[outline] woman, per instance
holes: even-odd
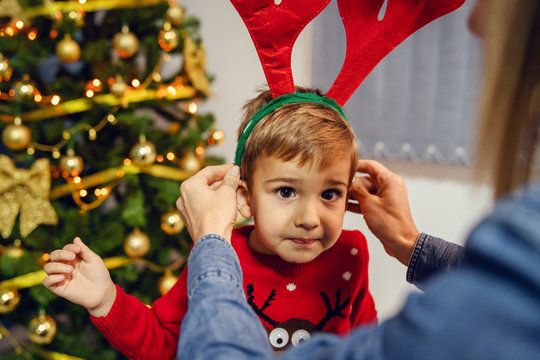
[[[465,261],[459,270],[436,278],[426,286],[424,294],[412,294],[399,315],[377,326],[357,329],[346,338],[324,335],[316,336],[306,343],[280,355],[284,358],[382,359],[540,359],[540,181],[533,181],[535,151],[538,144],[537,131],[540,121],[540,5],[539,0],[481,0],[478,5],[488,7],[475,22],[486,25],[481,30],[485,38],[485,71],[479,110],[479,142],[478,161],[480,174],[492,180],[498,202],[493,212],[474,229],[465,246]],[[266,359],[274,357],[263,330],[243,298],[241,272],[235,255],[228,243],[235,213],[234,194],[238,181],[237,169],[229,166],[208,168],[182,184],[182,196],[178,205],[193,238],[198,239],[190,256],[188,281],[189,309],[182,326],[183,336],[179,345],[179,354],[186,358]],[[365,216],[368,211],[361,197],[359,202]]]

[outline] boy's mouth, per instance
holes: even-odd
[[[302,245],[309,245],[317,241],[315,240],[317,239],[311,239],[295,238],[291,238],[290,240],[297,244]]]

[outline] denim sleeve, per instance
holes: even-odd
[[[463,247],[457,244],[449,242],[436,237],[431,236],[422,232],[417,241],[410,260],[406,276],[408,282],[413,284],[422,289],[425,281],[433,275],[447,270],[460,268],[463,262],[465,252]]]
[[[182,322],[179,342],[178,359],[261,359],[272,353],[265,330],[257,317],[247,303],[242,284],[242,273],[239,261],[231,245],[219,235],[211,234],[203,236],[194,246],[188,260],[188,311]]]

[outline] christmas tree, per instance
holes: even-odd
[[[197,113],[197,105],[210,94],[209,79],[205,71],[205,51],[198,33],[199,23],[174,1],[152,0],[67,0],[0,0],[0,207],[0,358],[5,359],[114,359],[122,357],[93,326],[85,309],[58,297],[42,286],[43,268],[51,251],[62,247],[78,236],[105,260],[115,282],[148,305],[172,287],[185,262],[191,241],[175,208],[181,182],[205,165],[221,163],[221,159],[205,155],[207,147],[223,141],[223,133],[214,127],[213,115]]]

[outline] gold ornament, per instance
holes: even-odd
[[[174,29],[170,28],[169,24],[169,28],[160,30],[158,38],[158,43],[160,47],[164,50],[168,52],[174,50],[179,44],[179,37],[177,31]]]
[[[2,134],[2,141],[7,148],[14,151],[18,151],[27,148],[31,141],[31,134],[30,129],[26,126],[20,123],[20,121],[17,121],[13,124],[9,124],[3,129]]]
[[[9,237],[18,214],[20,213],[20,233],[22,237],[25,237],[33,231],[38,225],[43,224],[56,225],[58,221],[57,215],[54,209],[49,202],[50,184],[51,184],[49,162],[46,158],[36,160],[29,170],[23,169],[17,169],[10,158],[0,154],[0,233],[5,238]]]
[[[117,75],[114,83],[110,85],[110,90],[113,95],[118,98],[120,98],[124,96],[127,88],[127,85],[121,76]]]
[[[145,137],[141,136],[138,143],[131,149],[130,154],[131,159],[133,160],[135,164],[140,166],[151,165],[155,161],[157,156],[155,146],[153,143],[147,141]]]
[[[120,57],[125,59],[130,57],[134,55],[138,50],[139,42],[136,36],[130,31],[128,26],[123,26],[122,31],[116,34],[113,38],[113,42],[114,48]]]
[[[8,245],[5,250],[4,254],[8,257],[16,259],[21,258],[24,254],[24,250],[21,245],[21,241],[17,238],[12,245]]]
[[[180,233],[184,227],[184,224],[180,215],[177,210],[170,210],[162,215],[161,220],[161,228],[166,234],[172,235]]]
[[[8,72],[10,70],[9,65],[8,59],[5,57],[0,53],[0,79],[2,79]]]
[[[14,310],[20,301],[20,296],[16,288],[0,288],[0,314],[8,313]]]
[[[161,294],[164,295],[174,286],[178,279],[178,277],[173,274],[170,270],[166,270],[165,274],[159,279],[158,284],[158,288]]]
[[[53,339],[56,333],[57,329],[56,323],[54,319],[43,312],[41,312],[38,316],[32,319],[29,325],[29,331],[28,336],[33,343],[40,344],[49,344]]]
[[[70,35],[65,35],[63,39],[56,45],[56,53],[62,62],[69,63],[77,61],[80,57],[81,51],[80,47],[78,43],[72,39]]]
[[[68,175],[73,177],[77,176],[82,172],[84,163],[82,157],[76,156],[73,149],[68,149],[66,155],[60,158],[60,167],[62,171],[67,173]]]
[[[215,130],[211,131],[207,140],[208,144],[211,145],[218,145],[222,144],[225,138],[224,132],[220,130]]]
[[[18,18],[21,14],[23,11],[19,3],[19,1],[15,0],[0,0],[0,14],[2,14],[2,17]]]
[[[173,26],[177,26],[181,25],[184,21],[184,12],[183,8],[175,4],[171,4],[167,11],[166,12],[166,18]]]
[[[150,248],[150,240],[148,236],[137,228],[127,235],[124,241],[124,250],[126,254],[130,257],[136,258],[144,256],[148,252]]]
[[[181,169],[185,170],[189,172],[194,172],[192,173],[199,171],[201,167],[201,163],[197,156],[192,153],[188,153],[181,159],[180,164]]]
[[[184,57],[184,67],[189,79],[195,88],[205,94],[210,94],[210,85],[205,73],[206,63],[206,58],[205,51],[201,43],[198,47],[193,39],[186,35],[184,42],[184,47],[183,51]]]

